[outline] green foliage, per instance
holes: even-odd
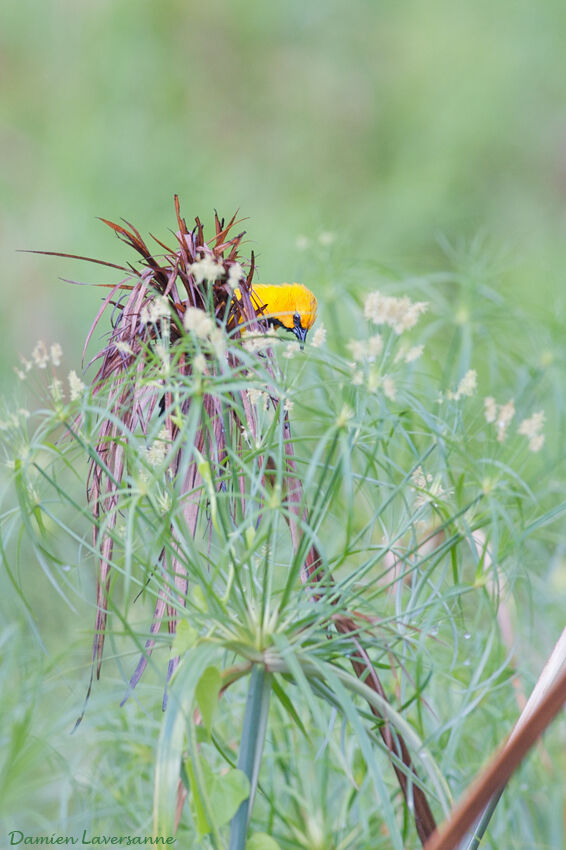
[[[40,7],[9,0],[0,7],[4,76],[0,108],[5,119],[0,238],[4,265],[0,344],[0,378],[8,382],[39,336],[62,341],[66,358],[59,379],[76,363],[100,291],[56,282],[58,274],[100,282],[100,267],[78,272],[13,249],[76,247],[98,257],[109,250],[105,230],[93,220],[105,210],[151,225],[164,220],[174,191],[198,210],[239,208],[252,221],[262,280],[301,279],[316,291],[329,334],[321,364],[311,351],[284,364],[292,401],[293,446],[316,510],[304,532],[318,544],[344,601],[372,618],[370,650],[393,705],[430,750],[455,797],[517,718],[512,680],[527,694],[561,627],[565,602],[564,492],[563,80],[564,3],[446,3],[291,2],[283,4],[148,2],[76,4],[70,21],[68,4],[45,0]],[[54,418],[52,394],[31,381],[48,370],[28,375],[0,416],[11,466],[2,466],[0,613],[9,626],[0,647],[3,778],[0,807],[34,829],[149,830],[155,753],[167,661],[202,651],[203,640],[217,640],[208,663],[243,679],[270,638],[292,672],[274,673],[268,737],[252,829],[275,829],[281,847],[390,847],[360,745],[348,737],[301,652],[332,662],[351,650],[347,640],[325,630],[337,601],[321,600],[313,622],[312,598],[297,586],[300,558],[293,559],[284,519],[268,519],[287,505],[277,479],[265,494],[256,472],[247,476],[250,494],[270,497],[262,529],[239,516],[235,557],[230,558],[214,491],[204,491],[214,535],[203,516],[197,543],[184,561],[197,572],[174,639],[159,633],[153,655],[128,704],[116,710],[147,638],[157,595],[153,577],[170,518],[180,515],[179,495],[148,463],[146,451],[160,442],[158,426],[132,438],[116,530],[108,639],[102,683],[95,684],[82,726],[70,737],[88,683],[97,547],[93,546],[84,485],[97,423],[107,415],[103,400],[61,405]],[[365,335],[360,303],[373,287],[431,302],[419,341],[426,343],[423,358],[396,376],[397,401],[352,386],[347,341]],[[491,847],[564,847],[562,730],[558,729],[520,771],[492,824]],[[226,690],[203,746],[216,774],[236,761],[247,684],[237,681]],[[504,444],[482,414],[485,395],[517,404],[515,423],[544,408],[546,446],[535,455],[513,425]],[[446,399],[470,367],[478,370],[478,395],[456,402]],[[394,807],[399,805],[388,759],[381,750],[376,758]],[[87,434],[60,441],[80,407]],[[178,836],[191,847],[196,834],[186,805]],[[239,599],[229,568],[247,557]],[[260,570],[270,587],[263,600],[253,584]],[[262,452],[250,444],[243,467],[252,467]],[[496,617],[511,625],[511,642],[504,640]],[[299,757],[308,737],[316,744]],[[285,593],[285,615],[275,619]],[[410,478],[420,465],[419,487]]]
[[[198,784],[192,762],[188,761],[186,767],[189,778],[191,797],[191,806],[199,838],[212,831],[213,825],[219,829],[234,816],[241,803],[250,796],[250,784],[248,778],[241,770],[229,768],[223,775],[219,776],[213,773],[207,762],[200,759],[200,769],[204,783],[203,794],[208,803],[208,807],[213,823],[208,819],[205,808],[201,800]]]
[[[181,776],[189,802],[182,809],[179,835],[206,846],[225,847],[231,816],[242,810],[238,848],[246,838],[248,788],[236,763],[252,783],[250,835],[267,832],[280,847],[416,847],[414,826],[397,790],[390,751],[382,739],[383,717],[408,745],[415,771],[409,781],[425,792],[438,819],[510,727],[517,710],[514,704],[510,651],[496,622],[502,611],[520,627],[514,608],[521,605],[527,566],[537,554],[528,539],[562,516],[536,478],[526,437],[517,433],[517,421],[533,415],[534,376],[514,393],[517,412],[500,441],[496,425],[485,420],[482,395],[494,394],[499,404],[510,398],[492,387],[478,392],[464,375],[477,364],[474,333],[454,335],[451,362],[437,368],[454,311],[455,289],[422,282],[419,297],[432,303],[420,335],[374,326],[354,304],[343,316],[343,328],[358,328],[353,340],[336,335],[323,348],[308,347],[290,358],[287,337],[272,338],[274,361],[229,342],[234,358],[220,369],[181,375],[175,364],[196,354],[190,334],[177,340],[165,368],[161,350],[149,351],[145,385],[151,390],[156,374],[180,411],[190,399],[189,414],[176,414],[178,432],[172,441],[163,435],[163,416],[157,408],[147,430],[130,430],[116,419],[125,461],[116,504],[99,518],[99,531],[113,540],[109,638],[123,679],[131,678],[131,649],[141,652],[148,637],[157,644],[135,693],[148,709],[156,706],[154,684],[164,685],[167,658],[181,660],[167,688],[167,706],[157,744],[147,735],[119,770],[133,773],[142,753],[146,768],[154,760],[154,831],[170,835],[175,828]],[[45,409],[31,416],[7,414],[4,431],[19,508],[4,512],[4,561],[19,593],[27,559],[36,558],[47,578],[72,607],[83,606],[82,574],[101,551],[93,542],[80,488],[88,458],[104,463],[96,442],[99,425],[107,418],[110,386],[94,395],[86,388],[74,402],[47,391]],[[247,675],[259,665],[269,671],[272,695],[246,740],[244,701],[255,689]],[[196,447],[196,433],[216,433],[204,398],[212,395],[226,414],[223,461],[215,453],[213,440]],[[361,645],[385,686],[381,695],[352,673],[353,651]],[[147,628],[161,594],[178,624],[174,639]],[[146,769],[131,816],[138,830],[147,817],[151,778]],[[162,550],[166,566],[176,560],[189,574],[189,590],[181,595],[173,573],[158,566]],[[316,583],[301,584],[305,560],[313,544],[320,555]],[[188,530],[184,511],[195,499],[201,507],[194,535]],[[495,339],[481,354],[505,373]],[[187,492],[179,487],[193,463],[201,482]],[[291,412],[291,443],[283,439],[284,402]],[[426,339],[424,358],[412,361],[407,352]],[[491,320],[471,314],[465,321],[473,331]],[[288,497],[296,480],[302,486],[296,509]],[[248,433],[248,401],[255,412],[256,434]],[[296,474],[289,471],[287,446],[293,446]],[[96,704],[86,706],[86,719],[98,717]],[[211,349],[203,349],[210,364],[219,356]],[[393,763],[405,774],[408,767],[393,756]],[[174,457],[181,458],[174,474],[168,474]],[[353,632],[341,627],[353,617]],[[21,546],[12,545],[21,528]],[[480,367],[476,381],[486,386]]]
[[[256,832],[250,837],[246,845],[246,850],[280,850],[280,846],[272,837],[265,833]]]
[[[213,666],[206,669],[203,673],[196,687],[196,698],[197,702],[205,729],[210,732],[215,711],[218,703],[218,699],[222,682],[222,678],[220,670]]]

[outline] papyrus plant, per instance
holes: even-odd
[[[306,641],[312,629],[321,630],[327,647],[337,640],[361,684],[408,805],[414,807],[417,830],[423,841],[434,829],[434,819],[402,734],[391,723],[389,703],[360,633],[370,629],[372,620],[349,609],[317,547],[317,533],[342,471],[333,463],[342,442],[341,431],[349,427],[350,411],[344,408],[323,440],[306,475],[298,472],[289,416],[293,404],[281,365],[295,354],[295,345],[285,345],[281,358],[274,355],[275,338],[264,317],[261,303],[250,298],[255,259],[240,256],[242,233],[234,234],[235,218],[226,225],[216,217],[214,235],[206,241],[200,221],[189,231],[176,202],[177,229],[172,247],[159,242],[159,253],[151,250],[134,227],[106,222],[140,257],[137,266],[109,264],[125,276],[109,289],[86,340],[85,350],[104,313],[110,313],[112,329],[104,347],[92,360],[98,368],[82,401],[82,413],[67,424],[68,434],[91,455],[86,494],[92,511],[92,551],[99,559],[92,675],[100,676],[114,573],[123,574],[128,588],[133,580],[155,600],[150,630],[129,686],[134,689],[148,663],[163,623],[172,637],[183,623],[166,670],[169,683],[186,645],[186,628],[198,635],[198,623],[210,622],[211,611],[191,610],[191,601],[212,595],[216,605],[215,622],[225,647],[244,656],[254,671],[246,729],[258,727],[257,713],[262,705],[264,731],[269,698],[257,701],[257,691],[270,695],[270,675],[288,668],[279,655],[268,663],[263,653],[272,651],[286,630]],[[180,771],[165,785],[158,765],[156,792],[156,828],[166,825]],[[247,733],[247,749],[256,747],[256,757],[241,756],[254,792],[262,744]],[[251,805],[245,801],[232,828],[233,846],[243,846]],[[191,785],[195,798],[204,793],[197,769]],[[306,588],[297,612],[296,592],[301,583]],[[75,377],[72,395],[81,396],[81,382]],[[235,609],[227,619],[227,605],[236,600]],[[316,495],[305,498],[304,483]],[[392,829],[394,810],[386,806]],[[265,548],[263,564],[256,557]]]

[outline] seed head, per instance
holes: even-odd
[[[519,425],[518,430],[519,434],[527,437],[529,441],[529,451],[538,452],[544,444],[545,438],[542,432],[545,420],[545,415],[543,410],[534,413],[531,417],[523,420]]]
[[[209,315],[199,308],[193,307],[188,307],[185,313],[183,322],[185,330],[194,333],[197,338],[206,339],[210,334],[214,327],[213,321]]]
[[[68,378],[70,397],[71,401],[74,401],[80,398],[85,388],[85,385],[74,370],[69,372]]]
[[[385,324],[393,329],[398,335],[414,327],[420,317],[428,308],[428,302],[413,302],[408,296],[398,297],[384,295],[378,291],[374,291],[367,296],[364,307],[365,317],[377,325]]]

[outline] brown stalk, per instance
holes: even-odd
[[[471,785],[461,801],[454,809],[448,821],[436,831],[425,845],[424,850],[454,850],[465,836],[494,794],[504,787],[529,750],[535,743],[566,703],[566,666],[565,666],[543,699],[533,711],[528,720],[515,730],[507,743],[503,745]]]
[[[384,743],[392,755],[404,765],[405,770],[401,769],[394,759],[392,764],[404,797],[409,809],[414,808],[415,827],[423,845],[436,828],[436,823],[424,792],[416,783],[410,781],[409,777],[416,774],[407,746],[402,736],[397,732],[393,732],[388,721],[375,706],[370,704],[370,709],[373,715],[382,722],[379,726],[379,731]],[[337,631],[345,635],[352,634],[352,641],[356,647],[350,657],[350,661],[357,676],[361,680],[386,702],[387,697],[380,680],[367,652],[356,635],[359,629],[353,619],[341,616],[334,619]]]
[[[382,740],[394,758],[392,764],[409,811],[414,809],[415,827],[423,845],[436,828],[436,823],[425,794],[417,784],[409,781],[409,775],[417,776],[408,748],[402,736],[397,732],[392,731],[388,719],[384,717],[374,705],[369,704],[371,712],[381,723],[379,729]],[[359,628],[354,619],[348,616],[338,615],[333,618],[337,631],[346,636],[350,635],[354,649],[349,657],[356,676],[383,699],[387,700],[383,686],[367,652],[363,647],[358,637]],[[302,583],[313,585],[313,596],[315,601],[321,598],[320,586],[324,584],[331,588],[334,584],[333,576],[322,573],[322,560],[318,551],[314,545],[309,549],[301,574]],[[287,497],[291,512],[298,518],[301,514],[301,505],[303,498],[302,486],[298,477],[293,451],[288,420],[286,418],[284,435],[288,467],[292,473]],[[300,544],[301,537],[299,524],[291,519],[289,523],[295,551]],[[401,761],[406,770],[400,768],[396,760]],[[308,515],[305,508],[302,515],[305,520]]]

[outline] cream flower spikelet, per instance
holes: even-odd
[[[514,400],[511,400],[504,405],[499,406],[496,424],[497,432],[497,438],[498,442],[503,442],[506,438],[509,425],[515,414]]]
[[[545,436],[542,434],[538,434],[534,436],[529,440],[529,450],[533,452],[537,452],[543,447],[545,440]]]
[[[314,333],[312,338],[311,345],[316,348],[320,347],[325,343],[327,333],[326,328],[321,323]]]
[[[383,339],[379,333],[366,340],[360,340],[354,339],[349,341],[346,346],[352,356],[354,363],[359,363],[365,360],[373,362],[383,349]]]
[[[394,380],[389,376],[384,376],[382,384],[384,394],[389,400],[394,401],[396,397],[396,386]]]
[[[374,291],[367,296],[364,306],[364,316],[378,326],[384,324],[393,329],[398,335],[414,327],[420,317],[428,308],[428,302],[413,302],[408,296],[398,297],[384,295],[378,291]]]
[[[50,355],[51,363],[56,367],[60,365],[63,353],[61,345],[55,342],[50,348]]]
[[[383,339],[380,334],[376,334],[368,339],[367,346],[367,355],[369,360],[372,361],[382,352],[383,348]]]
[[[221,327],[215,325],[210,332],[209,337],[211,345],[218,359],[222,358],[226,352],[226,337]]]
[[[487,423],[495,425],[497,433],[497,439],[500,443],[504,442],[507,436],[509,426],[515,414],[515,405],[512,399],[504,405],[498,405],[492,396],[484,398],[484,417]]]
[[[259,334],[255,331],[241,331],[241,336],[245,350],[251,353],[255,353],[264,350],[271,344],[271,340],[265,337],[273,335],[271,333]]]
[[[474,394],[477,387],[477,371],[470,368],[461,380],[457,389],[457,396],[460,397],[464,396],[468,397]]]
[[[185,330],[194,333],[198,338],[203,339],[209,337],[214,327],[214,323],[212,319],[206,312],[199,308],[193,307],[188,307],[185,312],[183,322]]]
[[[60,379],[55,377],[51,383],[49,387],[50,392],[52,397],[55,402],[59,402],[62,401],[63,395],[63,385]]]
[[[167,317],[170,312],[168,299],[163,296],[158,296],[153,299],[145,303],[140,312],[140,319],[143,324],[156,323],[159,319]]]
[[[20,355],[20,359],[23,369],[15,368],[15,372],[17,376],[20,380],[25,380],[27,373],[31,370],[33,365],[32,361],[27,359]]]
[[[300,348],[298,342],[292,342],[287,345],[285,350],[282,355],[285,359],[291,359],[299,352]]]
[[[346,346],[350,353],[355,363],[359,363],[365,359],[367,352],[367,344],[365,340],[350,340]]]
[[[477,387],[477,372],[473,369],[467,370],[467,372],[459,382],[456,392],[447,392],[447,398],[450,400],[458,400],[463,397],[468,397],[473,395]]]
[[[230,266],[228,277],[228,285],[230,288],[232,290],[238,286],[242,280],[245,280],[245,275],[244,271],[242,267],[239,263],[235,262]]]
[[[529,439],[529,451],[538,452],[544,444],[545,438],[542,432],[545,420],[545,416],[544,411],[538,411],[528,418],[523,420],[518,427],[518,434],[525,436]]]
[[[70,397],[71,401],[74,401],[80,398],[85,388],[85,384],[78,376],[75,370],[71,370],[69,373],[68,378]]]
[[[146,458],[149,465],[153,467],[159,467],[163,462],[167,456],[169,448],[169,440],[167,428],[163,427],[152,444],[146,451]]]
[[[415,509],[418,509],[430,503],[435,505],[437,500],[443,499],[452,494],[453,490],[444,490],[440,476],[433,477],[431,474],[425,474],[422,467],[418,466],[410,477],[416,492],[414,501]]]
[[[497,417],[497,405],[493,397],[489,396],[484,398],[484,415],[486,422],[491,424],[495,422]]]
[[[125,355],[129,356],[133,356],[134,352],[132,348],[128,342],[120,339],[115,342],[115,346],[116,350]]]
[[[337,427],[340,428],[344,427],[354,416],[354,411],[348,404],[344,404],[337,418],[336,423]]]
[[[405,355],[404,359],[407,364],[411,363],[415,361],[420,358],[425,347],[421,344],[410,348]]]
[[[39,340],[34,348],[32,352],[32,359],[36,366],[41,369],[45,369],[50,359],[50,356],[46,345],[43,340]]]
[[[190,271],[194,277],[197,284],[207,281],[214,282],[224,274],[224,266],[216,262],[212,256],[206,255],[200,260],[191,264],[189,267]]]
[[[255,406],[258,403],[262,396],[262,391],[253,387],[245,391],[251,404]]]
[[[428,492],[421,492],[424,491],[429,491],[433,481],[433,478],[431,474],[425,474],[422,466],[418,466],[413,472],[411,476],[412,485],[415,485],[411,488],[413,491],[421,491],[415,493],[415,499],[414,501],[416,509],[420,508],[429,502],[430,497]]]
[[[415,487],[421,489],[427,488],[427,484],[432,483],[432,474],[425,475],[422,466],[418,466],[411,475],[411,480]]]
[[[203,354],[199,353],[193,358],[192,362],[193,372],[200,374],[204,373],[206,369],[206,360]]]

